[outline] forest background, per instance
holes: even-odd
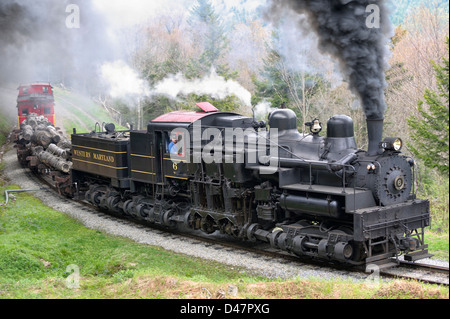
[[[120,11],[122,7],[113,5],[121,1],[93,0],[90,5],[78,0],[81,19],[69,21],[75,24],[74,29],[67,26],[72,13],[66,10],[72,1],[44,0],[39,6],[18,0],[5,0],[0,6],[0,23],[2,27],[0,55],[0,87],[8,87],[12,83],[40,80],[47,80],[60,89],[81,92],[102,105],[115,119],[119,125],[143,128],[148,121],[165,112],[183,109],[195,109],[195,102],[209,101],[222,111],[232,111],[265,120],[270,109],[284,107],[294,110],[298,117],[298,129],[305,130],[304,123],[318,117],[324,125],[331,115],[346,114],[354,119],[356,144],[363,149],[368,148],[365,118],[359,100],[351,91],[336,62],[330,57],[319,52],[317,35],[300,27],[301,17],[288,12],[274,23],[259,0],[228,0],[166,1],[162,10],[138,19],[138,10],[146,11],[142,1],[129,0],[129,7],[135,7],[134,15],[126,16]],[[385,115],[384,136],[400,136],[405,142],[404,154],[416,157],[419,196],[431,199],[433,212],[433,229],[448,232],[448,59],[449,0],[398,0],[392,5],[391,16],[394,32],[389,44],[389,68],[386,72],[387,87],[385,97],[388,107]],[[428,125],[431,137],[440,140],[432,158],[421,158],[415,151],[420,151],[420,133],[414,123]],[[428,117],[437,118],[442,126],[435,127]],[[439,116],[432,111],[434,102],[440,105]],[[431,100],[426,92],[436,93]],[[66,25],[61,27],[61,19]]]

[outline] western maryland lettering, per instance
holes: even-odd
[[[92,153],[90,152],[88,152],[80,150],[74,149],[73,151],[73,155],[77,157],[79,157],[89,159],[92,157]]]
[[[109,163],[113,163],[115,162],[115,158],[112,156],[105,155],[103,154],[93,153],[93,158],[96,160],[105,162]]]
[[[72,160],[74,161],[75,167],[81,168],[84,167],[89,170],[92,170],[84,165],[88,164],[92,164],[98,167],[111,168],[117,170],[127,169],[126,165],[122,165],[127,162],[126,157],[127,152],[117,152],[113,151],[105,150],[82,146],[74,145],[73,148],[73,155]]]
[[[74,149],[74,155],[81,158],[88,159],[93,159],[102,162],[109,163],[107,164],[115,163],[115,159],[114,156],[102,154],[94,152],[78,150]]]

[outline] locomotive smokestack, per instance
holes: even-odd
[[[390,54],[387,44],[389,39],[393,34],[393,29],[389,17],[388,0],[272,0],[268,16],[272,17],[273,20],[280,19],[287,8],[301,14],[305,14],[309,23],[305,23],[303,19],[299,23],[300,28],[313,30],[319,37],[319,48],[322,52],[330,54],[340,62],[341,70],[347,78],[351,90],[361,101],[367,121],[369,145],[369,154],[377,154],[381,140],[383,128],[383,120],[386,107],[384,92],[386,86],[385,71],[388,67],[387,61]]]
[[[382,119],[367,119],[368,141],[369,141],[368,146],[368,155],[370,156],[374,156],[380,153],[381,153],[380,143],[382,139],[383,130],[383,126],[384,120]]]

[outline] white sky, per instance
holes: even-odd
[[[94,5],[106,16],[111,26],[117,28],[133,26],[151,18],[157,17],[159,15],[167,14],[186,11],[197,2],[194,0],[93,0]],[[220,12],[220,7],[226,6],[228,8],[235,6],[236,7],[241,7],[245,6],[246,9],[251,11],[255,9],[260,5],[266,3],[266,0],[212,0],[212,1]]]
[[[107,18],[109,23],[116,28],[127,27],[137,24],[164,13],[170,12],[175,9],[181,10],[184,6],[184,3],[191,2],[193,1],[175,0],[163,0],[165,1],[157,0],[93,0],[94,4],[98,9]]]
[[[121,55],[123,52],[123,30],[134,27],[138,25],[145,25],[149,20],[164,16],[176,15],[178,17],[184,14],[188,14],[189,9],[198,2],[195,0],[92,0],[94,6],[105,18],[108,25],[106,31],[116,48],[117,54]],[[266,4],[267,0],[211,0],[215,7],[217,13],[223,15],[227,13],[230,8],[234,7],[241,8],[245,8],[247,12],[251,12],[260,6]]]

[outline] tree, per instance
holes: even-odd
[[[264,69],[262,72],[262,79],[260,80],[255,76],[252,77],[256,88],[256,93],[252,97],[252,104],[255,105],[265,99],[269,101],[273,108],[280,108],[285,107],[288,102],[289,104],[289,92],[286,84],[282,81],[282,77],[280,69],[277,65],[282,64],[282,60],[278,52],[274,50],[271,50],[268,56],[264,61]]]
[[[175,13],[170,16],[160,16],[158,19],[152,20],[146,25],[134,31],[129,37],[132,41],[129,47],[135,48],[135,51],[130,54],[132,63],[135,69],[139,70],[143,77],[148,81],[150,85],[154,85],[169,75],[185,71],[190,60],[195,54],[194,49],[186,38],[186,29],[183,22],[183,16]]]
[[[229,42],[227,38],[226,31],[221,18],[215,11],[212,3],[208,0],[198,0],[196,5],[190,10],[190,15],[188,22],[194,35],[194,42],[196,45],[196,50],[202,52],[197,58],[193,58],[187,68],[186,76],[189,78],[198,78],[209,72],[213,66],[218,74],[228,79],[237,77],[237,72],[231,72],[228,66],[223,62],[223,58],[228,50]]]
[[[403,136],[406,142],[411,142],[411,129],[407,121],[408,116],[421,117],[417,105],[418,101],[423,99],[424,92],[427,88],[433,91],[437,91],[435,72],[430,61],[440,61],[441,57],[447,54],[446,45],[443,40],[448,34],[448,20],[440,9],[431,9],[427,6],[413,8],[401,27],[397,27],[391,48],[392,55],[389,61],[390,69],[386,71],[388,85],[385,91],[388,108],[385,115],[384,136]]]
[[[444,10],[448,15],[449,7],[449,0],[396,0],[394,5],[392,9],[391,20],[394,25],[399,25],[403,24],[408,17],[412,12],[416,8],[421,6],[433,8],[438,8]]]
[[[253,76],[254,83],[256,88],[256,92],[252,99],[252,104],[255,105],[264,100],[270,102],[273,108],[291,108],[298,116],[299,125],[305,129],[304,123],[311,120],[310,115],[314,106],[311,102],[312,97],[324,86],[324,80],[318,75],[310,74],[304,70],[292,70],[281,55],[277,49],[272,49],[266,59],[264,59],[264,69],[262,73],[262,81]]]
[[[419,101],[418,108],[421,117],[420,119],[412,117],[408,118],[408,123],[413,131],[412,138],[414,143],[408,145],[417,158],[421,159],[427,167],[435,168],[442,174],[449,175],[449,60],[443,57],[441,65],[433,62],[433,66],[437,81],[438,91],[435,92],[429,89],[425,89],[424,101]],[[449,47],[449,39],[447,36],[446,42],[448,53]]]
[[[212,97],[206,94],[198,94],[192,93],[186,96],[180,97],[179,101],[177,102],[176,109],[185,110],[193,110],[198,111],[198,107],[196,105],[197,102],[201,101],[205,102],[209,102],[222,112],[236,112],[240,107],[242,102],[234,95],[230,95],[220,99]]]

